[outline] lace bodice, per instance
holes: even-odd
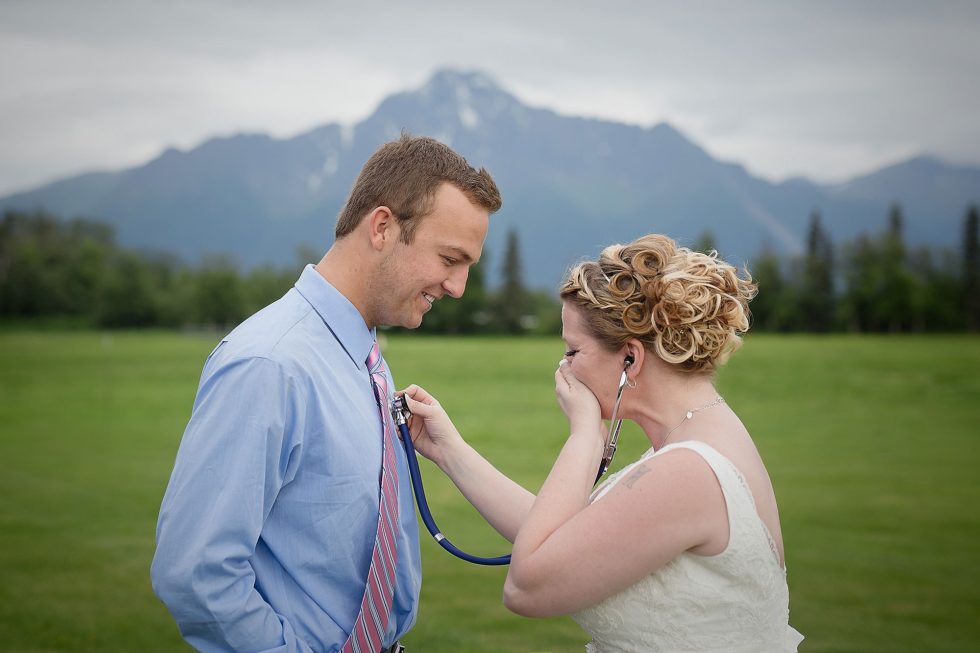
[[[592,500],[597,501],[637,464],[668,450],[683,447],[699,453],[712,468],[720,484],[726,502],[730,527],[729,544],[721,554],[710,556],[683,553],[639,582],[591,607],[571,616],[594,638],[587,648],[587,653],[676,653],[683,652],[716,653],[794,653],[803,637],[788,625],[788,591],[785,571],[780,564],[775,545],[763,521],[759,518],[751,492],[744,478],[731,462],[706,443],[686,441],[669,445],[656,452],[649,451],[637,461],[607,479],[594,493]]]

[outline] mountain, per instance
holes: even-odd
[[[625,241],[648,232],[664,232],[689,245],[710,228],[724,257],[741,264],[766,247],[785,253],[800,252],[810,212],[819,210],[834,240],[848,239],[861,232],[882,230],[889,205],[898,200],[904,209],[909,242],[956,246],[967,205],[980,201],[980,168],[950,165],[924,156],[833,186],[821,186],[800,178],[776,184],[750,175],[741,165],[717,160],[666,122],[648,128],[564,115],[523,104],[485,74],[440,71],[421,88],[391,95],[367,119],[350,127],[330,124],[285,140],[252,133],[212,139],[188,151],[168,150],[142,166],[116,172],[84,174],[0,199],[0,209],[46,209],[58,215],[91,217],[113,223],[121,244],[172,251],[191,261],[211,252],[231,253],[244,265],[293,262],[300,244],[323,252],[331,243],[334,220],[361,166],[377,146],[404,131],[436,137],[494,175],[502,192],[505,207],[492,219],[487,245],[492,280],[496,280],[506,231],[514,227],[519,233],[526,279],[530,286],[554,288],[567,267],[581,257],[594,255],[606,244]]]
[[[977,204],[980,194],[980,168],[950,165],[934,157],[920,156],[854,179],[844,184],[827,188],[828,194],[844,211],[863,208],[865,212],[876,210],[881,214],[881,208],[896,202],[900,204],[906,219],[906,237],[910,242],[959,246],[967,204]],[[855,212],[851,215],[856,221],[859,215]]]

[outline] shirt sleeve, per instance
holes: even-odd
[[[264,358],[250,358],[220,362],[221,356],[212,355],[205,367],[192,415],[183,437],[157,524],[157,547],[150,571],[154,589],[173,615],[185,640],[200,651],[239,651],[310,652],[310,647],[296,637],[290,624],[269,605],[255,589],[255,572],[250,562],[263,526],[281,487],[293,477],[301,450],[301,429],[297,429],[296,388],[278,363]]]

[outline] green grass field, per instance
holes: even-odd
[[[751,336],[719,378],[719,388],[753,433],[767,463],[779,498],[791,588],[791,622],[808,637],[800,651],[961,652],[980,648],[980,510],[980,339],[973,337],[799,337]],[[41,652],[51,651],[138,652],[187,650],[166,610],[151,593],[148,576],[156,516],[204,360],[218,337],[161,333],[4,333],[0,342],[0,651]],[[385,351],[400,387],[415,381],[439,396],[465,435],[498,466],[533,490],[540,484],[563,440],[566,422],[554,403],[552,373],[563,349],[557,339],[444,339],[390,337]],[[406,642],[411,652],[581,652],[588,637],[569,619],[527,620],[510,614],[500,605],[503,569],[473,567],[450,557],[428,538],[423,539],[424,585],[419,620]],[[429,465],[423,467],[433,512],[453,542],[484,555],[504,553],[506,546]],[[626,429],[614,470],[649,446],[638,431]]]

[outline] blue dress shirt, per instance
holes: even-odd
[[[336,652],[343,645],[359,611],[375,541],[379,510],[382,427],[366,361],[375,337],[355,307],[310,265],[287,295],[249,318],[220,342],[205,364],[189,424],[182,439],[157,524],[157,547],[151,569],[154,590],[171,611],[187,643],[202,651]],[[399,516],[396,587],[384,646],[403,636],[415,623],[421,578],[418,530],[404,449],[397,447]]]

